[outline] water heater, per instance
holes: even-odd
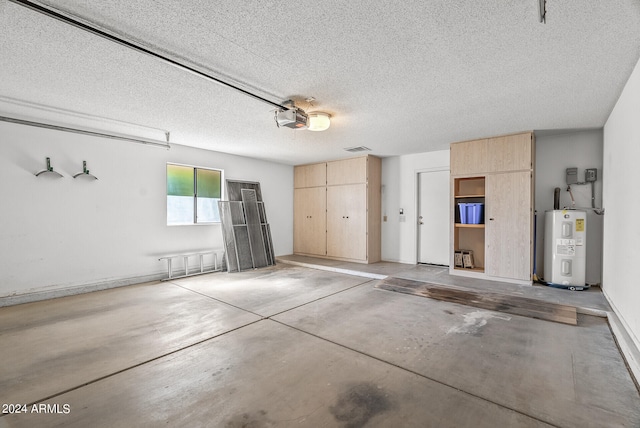
[[[544,277],[548,284],[552,286],[574,290],[582,290],[589,287],[586,284],[586,212],[577,210],[552,210],[545,213]]]

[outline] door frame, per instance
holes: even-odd
[[[447,171],[450,176],[450,166],[441,166],[439,167],[435,167],[415,169],[414,174],[415,193],[414,198],[414,212],[416,213],[413,226],[415,241],[415,265],[420,264],[420,236],[418,225],[420,213],[420,173],[441,172]],[[449,179],[449,197],[448,199],[450,204],[451,196],[451,179]],[[449,246],[451,241],[451,236],[449,236]],[[450,224],[449,225],[449,229],[451,229]]]

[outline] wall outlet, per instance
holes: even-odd
[[[589,169],[585,169],[585,182],[592,182],[597,181],[597,169],[595,168],[587,168]]]

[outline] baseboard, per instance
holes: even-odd
[[[371,279],[383,279],[387,277],[387,275],[378,274],[359,271],[317,264],[301,262],[284,259],[276,258],[276,262],[297,266],[311,268],[313,269],[345,274],[355,276],[363,277]]]
[[[396,259],[382,258],[381,261],[384,262],[388,262],[404,264],[411,265],[415,265],[417,264],[415,260],[411,261],[405,260]]]
[[[94,283],[47,290],[42,290],[0,297],[0,307],[11,306],[45,300],[81,294],[108,289],[156,281],[166,278],[166,272],[135,277],[123,278],[98,282]]]
[[[618,345],[624,357],[637,386],[640,388],[640,341],[633,334],[623,318],[619,316],[619,312],[615,306],[611,301],[605,291],[604,295],[614,312],[608,312],[608,319],[610,327]]]

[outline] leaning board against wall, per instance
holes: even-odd
[[[296,166],[294,170],[294,253],[296,254],[366,263],[373,263],[380,260],[381,219],[381,159],[371,155],[361,157]]]
[[[450,153],[451,187],[451,235],[450,274],[513,282],[531,284],[533,256],[534,182],[534,160],[535,138],[532,132],[452,143]]]

